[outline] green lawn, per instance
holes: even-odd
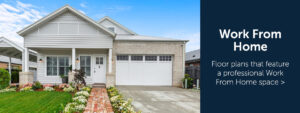
[[[52,113],[60,111],[62,109],[61,104],[64,104],[64,106],[69,102],[71,101],[72,97],[72,95],[68,93],[62,92],[47,92],[41,91],[43,92],[16,92],[0,93],[0,113]]]

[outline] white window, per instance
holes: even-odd
[[[90,75],[91,67],[91,56],[80,56],[80,69],[82,69],[85,73],[86,76],[90,76],[91,74]]]
[[[143,61],[143,56],[139,55],[132,55],[131,57],[131,61]]]
[[[103,57],[96,57],[96,64],[103,64]]]
[[[47,57],[47,76],[57,76],[57,57],[56,56],[54,57]]]
[[[58,57],[59,61],[59,75],[66,75],[64,76],[68,75],[69,69],[69,61],[68,57]]]
[[[128,61],[129,59],[128,55],[118,55],[117,58],[117,60],[122,61]]]
[[[172,57],[170,56],[159,56],[159,61],[172,61]]]
[[[145,60],[148,61],[157,61],[157,56],[145,56]]]
[[[115,27],[108,27],[109,30],[115,33]]]
[[[47,58],[47,76],[57,76],[62,74],[67,75],[69,71],[69,58],[67,57],[50,56],[49,56]]]

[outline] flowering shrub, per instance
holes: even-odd
[[[72,98],[73,102],[67,104],[65,108],[64,109],[64,113],[72,113],[77,112],[75,113],[79,112],[77,113],[83,112],[87,103],[87,98],[89,94],[87,91],[81,91],[76,93],[75,92],[75,97]],[[66,89],[65,87],[64,89]]]
[[[91,90],[91,88],[87,86],[84,87],[79,90],[83,91],[87,91],[90,92]]]
[[[24,84],[21,88],[30,87],[32,87],[33,84],[31,83],[26,83],[28,84]]]
[[[82,99],[86,99],[86,97],[84,96],[77,96],[73,98],[73,100]]]
[[[43,85],[44,89],[46,87],[53,87],[55,85],[49,84],[45,84]]]
[[[131,99],[125,100],[115,87],[111,87],[107,89],[108,93],[108,95],[110,98],[111,104],[115,113],[137,113],[134,110],[133,106],[131,104],[132,100]]]
[[[71,86],[65,83],[62,84],[60,84],[59,87],[61,89],[67,88]]]
[[[22,91],[33,91],[32,87],[26,86],[28,87],[25,87],[19,90]]]
[[[86,104],[87,103],[87,99],[83,98],[81,99],[73,99],[73,101],[79,104]]]
[[[76,93],[75,92],[75,96],[80,96],[89,97],[89,93],[86,91],[80,91]]]
[[[10,88],[16,88],[17,86],[17,84],[16,83],[12,83],[10,86]]]
[[[0,90],[0,93],[7,92],[15,92],[16,90],[16,88],[8,88]]]
[[[71,87],[67,87],[62,90],[65,92],[74,92],[75,90],[75,88]]]
[[[44,91],[54,91],[54,88],[50,87],[46,87],[45,86]]]

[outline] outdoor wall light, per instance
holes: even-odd
[[[77,57],[76,62],[79,63],[79,59]]]
[[[41,59],[39,59],[39,62],[43,62],[43,60]]]

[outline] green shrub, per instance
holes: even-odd
[[[10,76],[8,71],[4,69],[0,69],[0,89],[3,89],[9,86],[10,80]]]
[[[37,81],[33,84],[32,89],[34,89],[34,90],[43,88],[42,84],[38,81]]]
[[[193,78],[191,78],[189,74],[185,74],[185,76],[182,80],[182,81],[185,86],[185,79],[187,79],[187,88],[193,88]]]

